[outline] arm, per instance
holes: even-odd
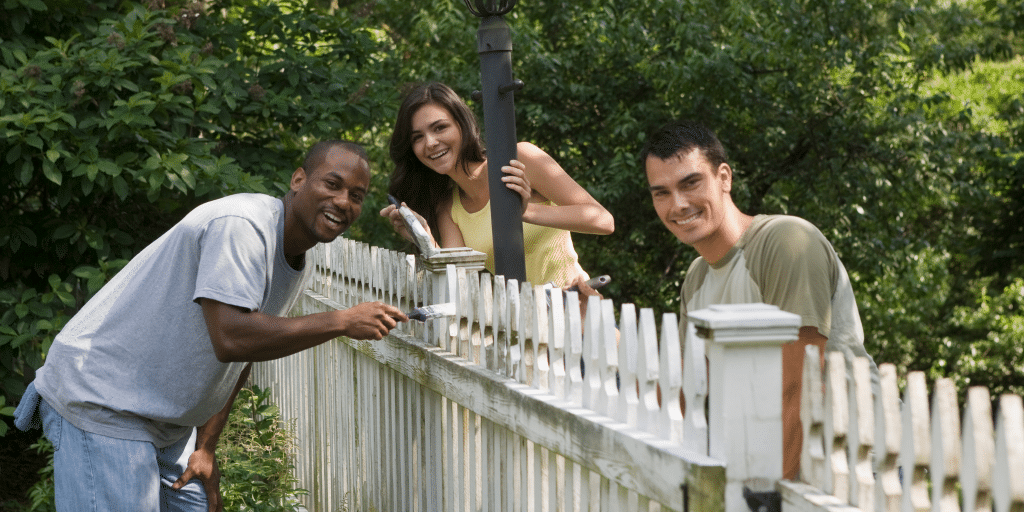
[[[804,326],[799,329],[798,340],[782,345],[782,387],[783,467],[784,479],[795,479],[799,468],[802,445],[802,425],[800,419],[801,392],[821,393],[821,390],[802,390],[802,381],[805,347],[812,344],[818,346],[820,358],[819,364],[824,367],[824,351],[827,338],[819,333],[815,326]]]
[[[208,511],[213,512],[220,512],[223,508],[219,485],[221,475],[215,454],[217,443],[229,416],[235,398],[249,376],[251,369],[251,364],[247,364],[243,370],[224,408],[212,417],[203,425],[197,428],[195,451],[190,455],[186,469],[173,485],[172,489],[177,490],[181,488],[189,481],[194,478],[199,478],[206,492],[208,503]]]
[[[506,175],[503,179],[509,188],[528,198],[532,195],[538,195],[541,202],[551,200],[555,205],[545,205],[538,202],[527,202],[523,215],[524,222],[576,232],[594,234],[611,234],[614,230],[614,217],[571,177],[564,170],[551,156],[533,144],[522,142],[517,145],[518,160],[523,166],[509,165],[502,168]]]
[[[398,321],[405,321],[409,318],[400,310],[393,306],[378,302],[361,303],[349,309],[332,311],[299,317],[276,317],[226,304],[215,300],[203,298],[200,302],[216,356],[222,362],[271,360],[293,354],[340,336],[356,339],[380,339],[396,326]]]

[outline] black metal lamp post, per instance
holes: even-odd
[[[507,188],[501,180],[503,174],[500,169],[517,156],[514,102],[514,92],[522,88],[522,81],[512,79],[511,62],[511,29],[502,16],[511,11],[517,0],[464,0],[470,11],[475,15],[482,18],[478,34],[478,50],[481,60],[482,93],[487,151],[492,233],[496,274],[523,283],[526,279],[522,222],[522,208],[520,196]]]

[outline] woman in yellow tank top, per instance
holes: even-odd
[[[494,273],[490,220],[487,160],[474,114],[450,87],[437,82],[421,85],[408,94],[400,107],[390,143],[390,155],[395,167],[390,180],[389,193],[406,204],[425,220],[435,244],[441,247],[470,247],[489,255],[485,266]],[[517,146],[517,159],[502,167],[506,185],[522,197],[527,280],[534,284],[553,283],[560,288],[582,283],[588,276],[579,265],[569,232],[610,235],[614,230],[614,220],[611,214],[565,172],[551,156],[530,142],[520,142]],[[380,212],[404,238],[411,239],[395,207],[390,205]]]

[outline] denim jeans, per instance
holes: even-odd
[[[184,471],[195,444],[196,432],[161,450],[148,442],[117,439],[82,431],[63,418],[42,399],[38,405],[44,433],[54,446],[54,470],[56,506],[58,512],[205,512],[207,508],[206,492],[200,481],[194,478],[179,490],[174,490],[170,487]]]

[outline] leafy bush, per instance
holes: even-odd
[[[297,497],[307,493],[303,490],[294,488],[296,481],[292,474],[293,466],[291,452],[294,440],[293,429],[281,422],[278,408],[269,401],[270,390],[255,386],[241,390],[232,408],[228,426],[222,436],[218,451],[222,476],[221,487],[225,510],[261,512],[288,511],[302,510]]]
[[[281,193],[311,142],[324,138],[345,138],[370,143],[374,116],[394,101],[393,89],[376,84],[361,71],[374,63],[376,31],[356,25],[354,17],[331,16],[304,1],[261,2],[227,0],[208,4],[172,1],[166,9],[113,0],[84,3],[11,0],[0,20],[0,168],[0,305],[0,394],[16,404],[56,335],[74,312],[128,260],[199,203],[235,192]],[[352,229],[355,236],[373,230],[370,225]]]

